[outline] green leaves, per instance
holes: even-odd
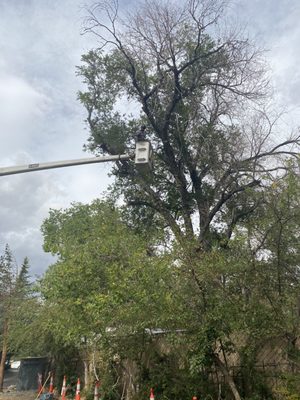
[[[0,258],[0,325],[2,338],[2,345],[7,346],[7,350],[13,353],[17,356],[39,355],[41,341],[38,335],[38,317],[41,309],[41,305],[35,295],[33,286],[30,281],[29,268],[29,261],[26,256],[19,270],[13,255],[7,244],[3,254]],[[7,328],[5,333],[2,331],[6,324]],[[31,328],[34,324],[34,329]]]
[[[150,244],[124,223],[121,212],[108,202],[96,201],[89,205],[75,204],[65,210],[52,211],[44,223],[45,248],[58,256],[58,260],[47,272],[41,283],[44,315],[42,319],[43,332],[50,333],[56,346],[69,346],[90,355],[96,349],[102,354],[98,366],[102,374],[112,375],[109,365],[113,364],[117,353],[121,363],[128,359],[140,365],[137,380],[142,386],[155,377],[163,394],[171,393],[168,375],[181,379],[183,375],[193,388],[194,380],[204,379],[212,367],[220,368],[221,358],[240,357],[250,374],[254,376],[255,362],[261,344],[288,331],[293,335],[297,330],[297,280],[291,285],[293,266],[298,257],[291,246],[290,234],[295,235],[299,220],[293,220],[290,226],[285,226],[279,241],[274,239],[279,234],[275,228],[282,218],[297,214],[297,193],[294,181],[290,192],[288,176],[280,189],[274,192],[265,192],[264,203],[266,214],[261,213],[261,207],[235,231],[229,246],[222,248],[217,244],[209,251],[197,250],[198,240],[186,240],[168,249],[157,245],[156,237],[150,239]],[[156,336],[153,332],[161,332],[169,348],[169,353],[164,354],[155,349],[160,360],[156,360],[149,370],[144,358],[154,342],[162,340],[160,336]],[[274,259],[276,245],[286,250],[282,257]],[[247,390],[255,392],[255,378]],[[283,289],[278,293],[278,280],[280,276]],[[251,191],[248,198],[255,199],[255,194]],[[158,378],[162,373],[160,368],[165,368],[166,374]],[[260,256],[262,248],[265,253],[264,257]],[[174,364],[172,369],[169,364],[171,359]],[[285,256],[291,251],[293,257]]]
[[[44,222],[43,229],[45,237],[45,248],[59,256],[59,261],[49,269],[41,283],[41,291],[49,307],[57,308],[59,315],[69,314],[68,318],[63,318],[64,333],[71,330],[77,331],[77,340],[84,334],[92,338],[99,330],[104,332],[109,328],[118,327],[118,330],[133,332],[142,328],[160,326],[168,310],[162,313],[164,307],[172,302],[166,291],[166,285],[172,276],[163,257],[148,257],[147,252],[147,245],[126,227],[120,218],[119,212],[108,203],[96,201],[89,205],[76,204],[67,210],[51,212],[49,218]],[[53,324],[61,324],[57,319]],[[63,311],[59,311],[62,306]]]

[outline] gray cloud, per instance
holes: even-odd
[[[300,124],[300,90],[300,75],[299,71],[300,53],[299,47],[300,37],[300,28],[299,24],[300,12],[300,2],[296,0],[279,0],[275,2],[274,0],[255,0],[250,2],[246,0],[237,0],[235,9],[242,23],[255,39],[258,45],[267,50],[265,55],[271,70],[271,80],[274,87],[274,92],[279,106],[290,112],[289,118],[296,123]]]
[[[0,244],[4,247],[5,243],[9,244],[19,264],[26,255],[30,258],[32,267],[32,273],[38,274],[45,269],[45,259],[49,258],[42,253],[40,227],[41,222],[46,216],[50,206],[60,204],[63,194],[59,187],[51,180],[45,180],[43,176],[39,173],[30,175],[18,175],[0,178],[0,219],[1,223],[0,232]]]
[[[80,32],[82,20],[81,1],[66,0],[62,1],[16,0],[0,2],[0,42],[1,50],[0,73],[0,152],[1,166],[25,164],[36,162],[87,157],[82,148],[87,136],[84,123],[85,112],[76,99],[81,83],[79,78],[75,76],[75,66],[80,64],[80,57],[92,43],[91,38],[80,36]],[[47,217],[49,208],[65,208],[73,201],[88,202],[101,195],[108,185],[109,166],[88,166],[4,177],[0,177],[0,252],[8,242],[20,264],[26,255],[31,259],[32,273],[40,275],[51,261],[51,257],[43,253],[40,226],[43,219]]]

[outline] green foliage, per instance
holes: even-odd
[[[160,312],[156,309],[160,286],[164,286],[163,275],[168,275],[165,265],[159,258],[151,260],[147,255],[147,248],[140,238],[132,233],[120,220],[118,211],[108,204],[96,200],[90,205],[74,205],[68,210],[52,211],[48,219],[44,222],[43,229],[45,237],[45,248],[59,255],[59,261],[48,270],[41,284],[41,290],[46,302],[53,311],[61,316],[60,320],[55,319],[52,323],[57,336],[61,331],[61,336],[73,343],[84,336],[91,337],[91,332],[106,334],[104,330],[108,327],[118,326],[121,317],[124,326],[132,331],[147,326],[155,327],[159,322]],[[140,321],[132,321],[134,314],[143,310],[144,316]],[[129,323],[127,326],[125,318],[128,318]],[[161,270],[161,279],[157,274]],[[153,322],[154,318],[158,318],[157,322]],[[150,304],[153,299],[153,308]]]
[[[67,210],[52,210],[43,225],[44,249],[59,257],[58,261],[48,269],[40,284],[42,297],[41,330],[56,348],[70,348],[89,361],[94,357],[94,369],[104,378],[103,398],[113,399],[126,388],[130,397],[129,385],[145,395],[153,384],[161,399],[190,397],[192,392],[205,396],[220,397],[270,398],[263,375],[256,372],[256,360],[262,346],[275,337],[286,337],[293,344],[299,332],[299,175],[297,162],[283,160],[282,156],[289,154],[296,159],[296,152],[288,146],[299,146],[299,137],[272,144],[273,118],[262,111],[262,101],[267,90],[261,55],[247,39],[223,35],[219,23],[225,4],[218,2],[186,2],[179,4],[149,2],[140,5],[128,18],[119,19],[113,4],[96,5],[90,13],[86,30],[97,34],[102,46],[85,54],[78,72],[86,85],[86,91],[79,92],[79,99],[86,108],[90,135],[85,149],[98,154],[132,152],[137,129],[145,123],[154,151],[154,167],[151,174],[141,174],[131,161],[117,162],[112,172],[115,177],[110,193],[110,201],[96,201],[89,205],[74,204]],[[168,351],[159,348],[154,329],[167,337]],[[230,368],[231,358],[243,363],[233,380]],[[113,206],[115,199],[125,200],[120,210]],[[96,13],[106,12],[110,25],[104,25],[102,16]],[[135,373],[127,372],[125,365],[129,360]],[[117,111],[126,103],[124,113]],[[128,373],[131,381],[126,383]]]
[[[105,364],[98,364],[102,376],[110,376],[110,365],[116,353],[123,359],[130,357],[135,360],[144,348],[143,338],[145,330],[163,327],[169,329],[182,323],[182,316],[175,312],[177,299],[173,294],[173,285],[178,286],[176,282],[177,269],[170,266],[168,255],[160,254],[149,256],[148,243],[136,235],[121,221],[119,211],[107,202],[95,201],[89,205],[75,204],[68,210],[51,211],[42,228],[45,239],[45,248],[58,256],[58,261],[48,269],[40,284],[41,292],[44,300],[43,307],[44,315],[41,319],[41,331],[50,331],[56,346],[66,345],[74,347],[91,355],[96,347],[101,353],[101,358]],[[104,385],[106,394],[108,390],[108,385]]]
[[[298,400],[300,397],[299,393],[300,385],[299,377],[295,374],[289,373],[283,373],[281,379],[281,384],[277,386],[276,390],[275,391],[276,395],[279,400]]]
[[[2,299],[9,298],[13,290],[17,272],[17,268],[13,260],[13,256],[11,251],[8,245],[6,245],[4,252],[0,257],[0,291]]]
[[[202,382],[206,394],[216,395],[216,389],[209,377],[210,371],[215,368],[215,354],[239,355],[242,365],[236,381],[246,399],[257,395],[270,399],[264,376],[256,372],[256,357],[262,344],[289,331],[293,335],[297,326],[290,305],[296,306],[296,290],[285,285],[287,290],[279,296],[275,281],[279,276],[272,257],[258,257],[260,246],[255,255],[250,243],[259,244],[260,230],[264,223],[269,225],[278,221],[278,209],[273,216],[270,206],[264,220],[258,210],[237,232],[229,247],[221,249],[217,246],[208,252],[194,252],[195,244],[192,240],[183,245],[173,247],[173,251],[164,253],[162,248],[153,248],[151,255],[147,243],[122,221],[120,212],[111,203],[96,201],[89,205],[75,204],[67,210],[52,211],[43,226],[45,248],[58,256],[58,262],[50,267],[41,283],[43,302],[40,331],[52,338],[54,349],[70,346],[86,358],[97,352],[95,368],[104,381],[102,389],[105,398],[114,398],[121,388],[116,383],[121,372],[120,365],[128,360],[138,366],[139,373],[133,378],[141,394],[154,385],[162,398],[172,398],[176,391],[184,396],[192,393],[202,393],[197,383]],[[167,338],[169,350],[165,352],[153,346],[145,334],[149,328],[170,332]],[[272,236],[277,231],[270,228],[264,238],[264,253],[269,249],[268,242],[273,246]],[[288,186],[283,185],[282,191],[276,193],[278,207],[287,194]],[[267,207],[268,198],[266,194],[263,207]],[[281,212],[288,212],[285,203]],[[116,354],[121,364],[115,361]],[[221,391],[227,396],[225,387]],[[289,228],[296,229],[296,223]]]
[[[0,321],[8,320],[8,349],[16,356],[39,356],[43,353],[43,349],[40,344],[41,340],[39,333],[39,317],[42,312],[41,305],[34,291],[32,283],[30,282],[29,267],[29,261],[26,256],[19,270],[14,260],[13,255],[7,244],[4,253],[0,259],[0,273],[2,277],[1,283],[3,284],[0,295],[0,306],[1,308]]]

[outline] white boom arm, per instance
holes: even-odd
[[[73,166],[87,164],[107,162],[112,161],[125,160],[129,160],[133,157],[127,154],[121,155],[116,155],[88,158],[68,160],[59,161],[43,163],[34,163],[26,165],[17,166],[0,168],[0,176],[24,173],[41,170],[43,170]]]
[[[0,176],[10,175],[50,169],[66,167],[87,164],[109,162],[114,162],[120,160],[129,160],[134,158],[135,164],[138,170],[142,172],[146,172],[151,170],[152,163],[151,165],[152,149],[151,144],[148,140],[136,141],[135,155],[123,154],[119,155],[101,156],[91,158],[87,158],[68,160],[57,161],[53,162],[41,163],[35,163],[24,165],[19,166],[7,167],[0,168]]]

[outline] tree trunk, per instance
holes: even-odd
[[[4,391],[3,390],[4,375],[5,367],[5,363],[7,354],[8,346],[8,320],[6,319],[4,320],[3,335],[2,352],[0,364],[0,392]]]
[[[226,366],[220,359],[216,354],[215,357],[215,362],[218,367],[224,376],[226,382],[230,388],[235,400],[241,400],[241,398],[234,381],[228,370],[228,369]]]
[[[90,383],[89,380],[89,364],[88,359],[87,359],[83,361],[84,369],[84,382],[85,388],[88,388]]]

